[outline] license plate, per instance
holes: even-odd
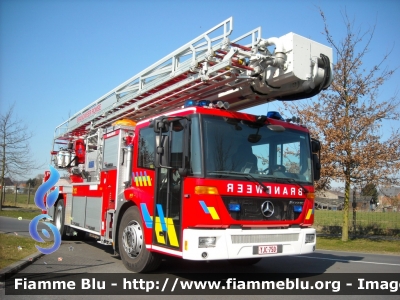
[[[283,252],[283,246],[281,245],[256,245],[258,246],[253,246],[253,254],[256,255],[274,254]]]
[[[276,245],[269,245],[267,246],[258,246],[258,254],[271,254],[278,253],[278,246]]]

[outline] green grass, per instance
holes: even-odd
[[[6,194],[5,201],[2,206],[3,208],[0,212],[0,216],[10,217],[17,218],[22,217],[22,219],[26,219],[31,220],[37,215],[41,214],[41,210],[35,205],[34,200],[34,194],[31,194],[29,204],[28,203],[28,195],[22,194],[17,194],[16,202],[14,200],[15,194]]]
[[[31,238],[10,234],[0,234],[0,269],[10,265],[27,257],[34,254],[38,251],[35,245],[46,248],[51,246],[54,242],[40,243],[40,244]],[[13,210],[4,210],[0,211],[0,216],[16,218],[21,218],[27,220],[31,220],[38,215],[41,214],[41,210],[34,203],[34,195],[31,195],[29,206],[27,203],[28,195],[17,195],[17,201],[14,203],[14,195],[6,194],[6,200],[2,207],[11,209]]]
[[[361,226],[364,226],[373,223],[378,223],[383,228],[400,228],[400,212],[378,212],[360,211],[356,211],[356,223]],[[316,210],[315,211],[315,223],[322,225],[341,225],[343,220],[343,211]],[[349,212],[349,222],[353,222],[353,213],[351,209]]]
[[[20,207],[27,207],[32,208],[36,207],[34,200],[35,193],[33,191],[28,198],[28,194],[20,194],[14,195],[16,194],[6,193],[5,196],[5,200],[3,205],[13,206]],[[28,205],[28,201],[29,199],[29,203]]]
[[[0,234],[0,269],[10,265],[30,255],[32,255],[38,251],[35,246],[38,243],[31,238],[25,237],[9,234]],[[48,242],[46,243],[40,243],[39,247],[50,247],[54,242]]]
[[[4,210],[0,211],[0,216],[16,218],[20,218],[27,220],[31,220],[38,215],[41,214],[41,210],[40,209],[32,210],[24,210],[21,209],[17,210]]]
[[[395,240],[373,239],[350,239],[346,242],[341,241],[341,237],[317,237],[317,250],[347,251],[352,252],[372,253],[385,254],[400,255],[400,240]]]
[[[366,235],[381,235],[400,236],[400,212],[379,212],[357,211],[356,216],[356,227],[354,232],[353,223],[353,213],[351,209],[349,212],[349,226],[351,235],[355,233],[359,236]],[[336,211],[316,210],[315,213],[314,226],[318,232],[340,234],[343,221],[343,211]]]

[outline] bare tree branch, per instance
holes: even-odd
[[[4,187],[5,178],[9,177],[12,179],[18,177],[23,176],[33,170],[42,167],[33,162],[29,147],[29,141],[32,137],[33,133],[27,131],[28,127],[19,120],[14,118],[14,105],[11,105],[7,111],[0,115],[0,185]],[[3,193],[0,194],[0,211],[2,208],[3,198]]]
[[[377,63],[367,68],[364,63],[369,52],[376,26],[364,31],[354,31],[354,21],[351,21],[346,12],[342,14],[346,29],[343,38],[337,40],[331,35],[325,13],[320,9],[319,11],[324,23],[324,34],[328,42],[337,53],[337,60],[334,66],[334,79],[329,89],[319,93],[318,102],[289,103],[284,105],[291,111],[301,115],[313,134],[322,141],[321,160],[322,168],[321,173],[322,179],[317,184],[317,189],[328,189],[332,180],[340,181],[345,183],[345,197],[343,223],[342,240],[348,240],[348,216],[350,187],[354,186],[399,184],[400,154],[400,133],[399,129],[392,130],[390,137],[383,140],[381,130],[382,120],[387,119],[399,120],[400,116],[399,108],[400,103],[397,91],[390,99],[382,99],[379,95],[379,91],[399,67],[386,67],[392,49],[382,56],[378,56]]]

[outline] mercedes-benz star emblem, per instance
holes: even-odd
[[[267,217],[267,218],[272,216],[274,212],[274,206],[272,202],[270,201],[266,201],[261,204],[261,211],[264,216]]]

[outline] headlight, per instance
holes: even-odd
[[[305,243],[314,243],[315,239],[315,234],[306,234]]]
[[[199,248],[203,248],[214,247],[216,246],[216,237],[199,237]]]

